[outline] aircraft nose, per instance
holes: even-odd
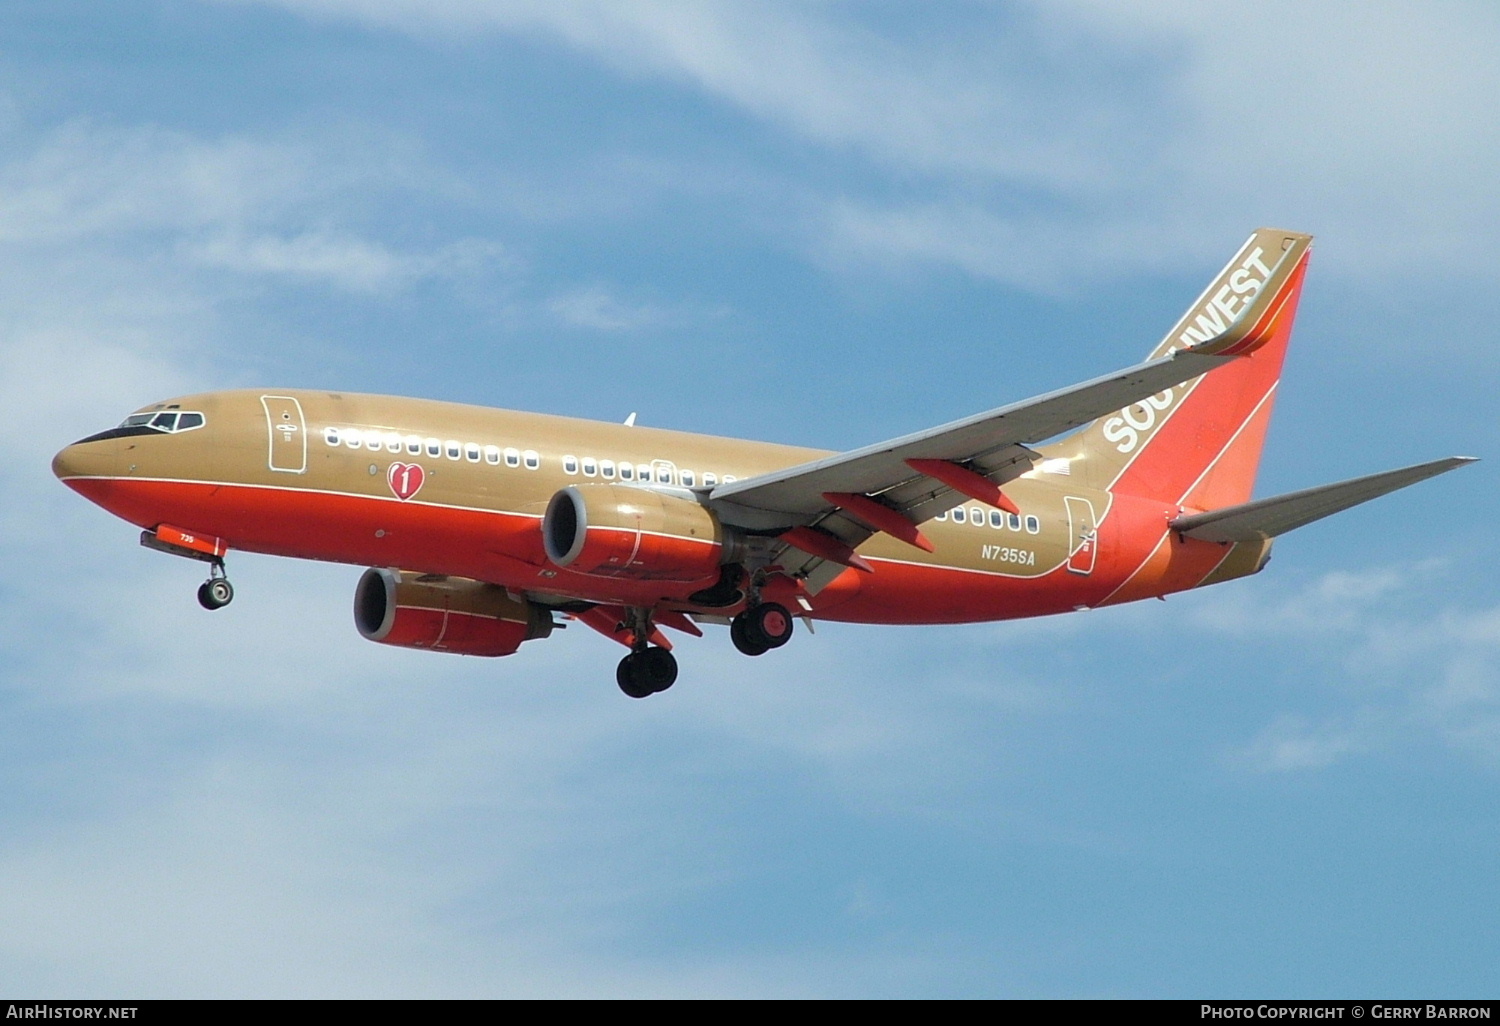
[[[112,440],[82,441],[67,446],[56,454],[52,462],[53,474],[66,483],[75,479],[111,476],[116,475],[118,458],[118,442]]]

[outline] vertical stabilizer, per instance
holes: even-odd
[[[1199,511],[1244,502],[1250,496],[1312,243],[1309,235],[1265,227],[1256,231],[1150,355],[1153,360],[1189,346],[1203,352],[1239,357],[1231,363],[1106,416],[1075,435],[1045,449],[1046,456],[1068,458],[1072,473],[1083,475],[1094,487],[1170,501]]]

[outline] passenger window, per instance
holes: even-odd
[[[1034,534],[1039,533],[1040,527],[1039,518],[1034,515],[1027,515],[1025,518],[1025,525],[1027,533]]]
[[[406,450],[409,455],[420,455],[422,450],[423,439],[419,436],[412,435],[405,438]]]
[[[999,529],[1004,527],[1005,515],[1003,512],[996,510],[991,510],[989,514],[990,527]]]
[[[202,426],[205,421],[204,417],[201,413],[191,412],[187,412],[179,415],[177,427],[177,431],[184,431],[194,429]]]
[[[679,472],[682,486],[691,488],[694,487],[695,479],[695,475],[692,470],[684,469]]]
[[[948,511],[943,512],[938,514],[933,519],[937,521],[948,521]]]
[[[705,487],[714,487],[717,483],[717,478],[715,474],[711,472],[705,472],[703,476],[703,483]]]
[[[426,452],[429,457],[437,458],[441,456],[442,448],[441,440],[434,438],[427,438],[425,444]]]
[[[564,455],[562,462],[565,473],[569,475],[576,475],[578,472],[578,462],[576,457],[572,455]]]
[[[484,449],[484,454],[486,463],[498,466],[501,461],[501,452],[498,447],[491,445],[487,445]]]
[[[466,443],[465,448],[465,457],[468,462],[475,463],[480,462],[481,456],[481,447],[476,443]]]
[[[1008,519],[1009,529],[1012,531],[1020,531],[1022,527],[1021,517],[1017,514],[1010,514]]]
[[[727,484],[735,481],[738,479],[733,475],[724,475],[723,482]]]
[[[352,449],[357,449],[361,448],[362,442],[362,434],[359,429],[354,428],[345,429],[341,434],[345,445]]]
[[[455,440],[448,440],[445,444],[447,458],[451,460],[458,460],[461,456],[462,447],[460,442]]]
[[[596,476],[598,469],[597,461],[591,457],[584,457],[582,461],[582,470],[585,476],[590,477]]]
[[[619,476],[622,481],[630,481],[634,480],[634,469],[633,465],[626,463],[621,463],[619,469]]]
[[[403,445],[403,438],[398,434],[394,433],[390,433],[385,436],[385,447],[388,452],[393,453],[401,453]]]
[[[964,507],[957,507],[952,510],[952,518],[955,523],[966,523],[966,515]]]
[[[653,479],[651,466],[646,464],[637,466],[637,478],[639,482],[651,483]]]
[[[977,526],[982,526],[985,521],[984,511],[979,508],[975,507],[970,509],[970,522]]]
[[[339,430],[335,427],[328,427],[324,429],[324,435],[325,443],[331,446],[338,446],[340,442]]]
[[[505,448],[504,455],[506,466],[514,468],[520,466],[520,455],[519,451],[512,448]]]
[[[526,469],[531,470],[535,470],[539,468],[540,464],[540,458],[538,452],[531,450],[526,450],[523,454],[524,461]]]
[[[614,462],[610,460],[603,460],[600,465],[601,475],[605,480],[614,480],[616,471]]]

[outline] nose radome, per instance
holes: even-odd
[[[71,479],[110,476],[115,475],[119,444],[114,440],[100,441],[75,443],[64,448],[53,457],[52,466],[53,474],[65,482]]]
[[[64,480],[68,478],[78,476],[76,455],[77,445],[70,445],[58,452],[52,460],[52,471],[59,480]]]

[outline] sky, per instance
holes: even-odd
[[[584,0],[14,0],[0,7],[0,393],[12,422],[0,489],[0,994],[81,997],[813,996],[818,997],[1493,997],[1499,974],[1500,594],[1495,572],[1497,330],[1479,299],[1500,289],[1500,8],[1486,2],[1260,2],[588,2]],[[135,531],[55,482],[51,454],[146,403],[190,391],[264,385],[402,394],[844,449],[895,436],[1098,375],[1144,357],[1253,227],[1311,231],[1318,239],[1257,488],[1262,496],[1454,454],[1486,461],[1286,536],[1262,575],[1158,602],[1039,620],[943,628],[827,625],[758,660],[738,656],[722,630],[678,647],[683,673],[670,693],[632,702],[615,689],[613,642],[574,628],[498,661],[389,649],[359,638],[349,612],[359,568],[234,555],[235,604],[210,615],[193,600],[202,568],[139,548]]]

